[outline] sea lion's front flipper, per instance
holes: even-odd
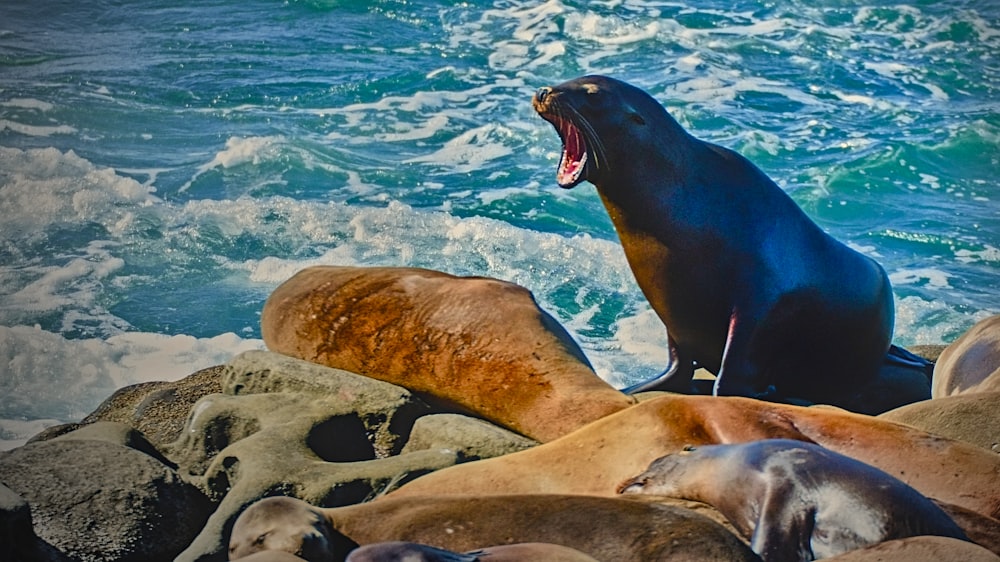
[[[795,500],[792,486],[779,486],[778,489],[769,489],[763,499],[758,518],[750,542],[751,549],[767,562],[797,562],[814,559],[810,542],[815,522],[815,507],[803,505]],[[790,537],[798,537],[798,541],[790,541]]]
[[[678,347],[672,338],[668,336],[669,363],[665,371],[656,377],[632,385],[621,390],[625,394],[631,394],[648,391],[664,391],[688,394],[693,393],[692,382],[694,371],[693,360],[685,357],[679,352]]]

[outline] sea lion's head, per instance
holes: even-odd
[[[314,562],[334,559],[334,548],[333,531],[327,519],[316,509],[306,502],[290,497],[270,497],[261,500],[248,507],[237,519],[232,530],[229,548],[229,559],[241,558],[260,551],[284,551]]]
[[[637,155],[654,136],[653,131],[661,128],[664,123],[679,127],[656,100],[639,88],[625,82],[605,76],[590,75],[574,79],[555,86],[539,88],[533,98],[533,106],[540,116],[554,126],[562,141],[563,149],[557,172],[557,181],[561,187],[569,189],[586,180],[597,185],[604,179],[619,176],[631,165],[643,165]]]
[[[680,491],[680,482],[679,478],[685,470],[687,461],[692,454],[697,454],[698,448],[689,445],[684,447],[682,451],[666,455],[654,460],[644,472],[620,484],[617,489],[618,494],[643,494],[673,497]]]

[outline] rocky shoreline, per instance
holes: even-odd
[[[227,364],[206,369],[175,382],[145,383],[120,389],[80,423],[50,428],[22,447],[0,454],[0,504],[3,519],[1,543],[15,545],[26,560],[226,560],[224,539],[240,511],[263,496],[289,495],[327,506],[351,505],[380,495],[424,473],[461,462],[500,455],[534,446],[536,442],[484,421],[431,405],[402,387],[262,350],[242,353]],[[142,515],[122,509],[130,504],[143,507]],[[62,510],[75,504],[75,514]],[[33,526],[35,538],[24,532]]]
[[[366,504],[425,474],[463,463],[511,454],[538,446],[538,442],[426,394],[417,394],[397,385],[268,351],[252,351],[174,382],[143,383],[119,390],[80,423],[50,428],[22,447],[0,454],[0,544],[13,546],[14,560],[65,561],[225,561],[229,537],[237,517],[250,505],[269,496],[289,496],[326,508]],[[879,416],[1000,453],[1000,418],[995,409],[1000,393],[985,392],[932,399]],[[711,533],[722,532],[736,539],[731,547],[743,559],[756,559],[743,538],[715,510],[695,502],[662,499],[657,502],[695,518],[697,531],[674,540],[677,560],[708,559],[705,548],[721,544]],[[984,516],[983,545],[1000,551],[1000,522]],[[923,356],[935,360],[944,346],[929,346],[912,349]],[[363,540],[352,538],[357,544],[400,537],[373,535],[371,523]],[[396,512],[397,526],[405,524],[406,512]],[[984,561],[990,552],[981,548]]]

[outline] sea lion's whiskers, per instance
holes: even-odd
[[[589,121],[572,106],[565,107],[572,116],[568,120],[580,129],[587,143],[588,148],[592,154],[595,168],[604,171],[609,171],[610,167],[606,161],[605,154],[606,150],[603,143],[598,135]],[[562,106],[558,107],[561,111]]]

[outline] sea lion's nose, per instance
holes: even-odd
[[[543,103],[546,98],[552,91],[550,87],[543,87],[536,90],[535,98],[538,103]]]

